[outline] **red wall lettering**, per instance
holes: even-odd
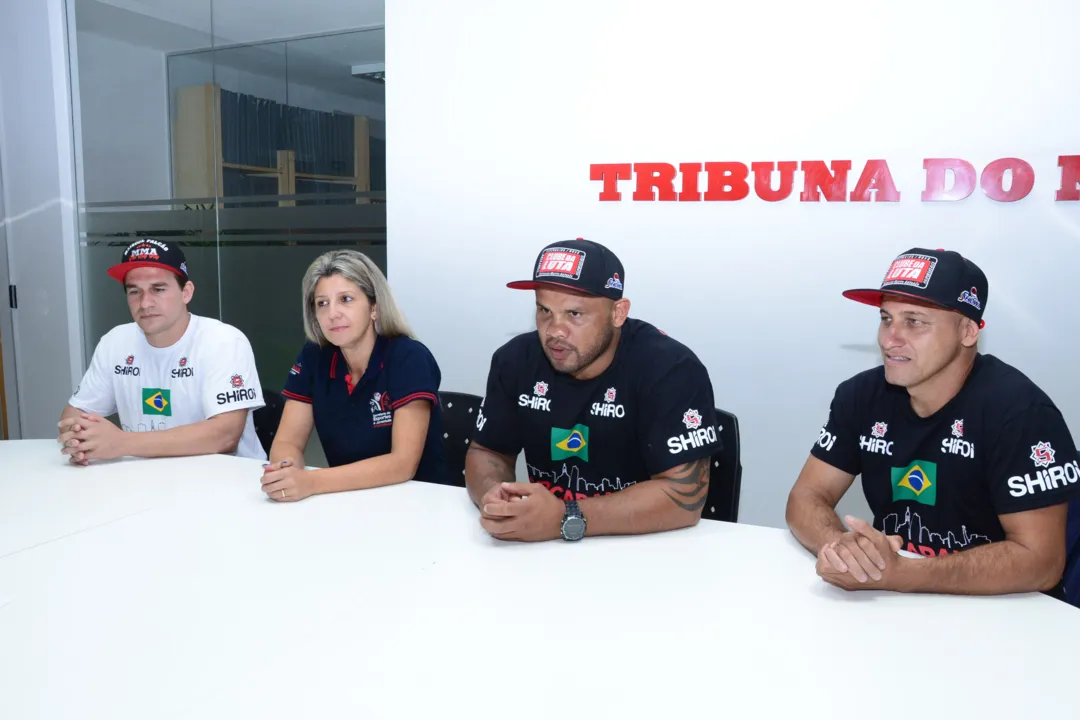
[[[1030,164],[1023,160],[1016,158],[1002,158],[989,163],[981,174],[980,183],[985,194],[992,199],[999,202],[1013,202],[1028,196],[1034,184],[1034,171]],[[1006,170],[1011,170],[1011,184],[1009,190],[1004,190],[1004,174]]]
[[[599,196],[600,201],[620,201],[622,196],[617,189],[617,180],[629,180],[632,176],[632,166],[628,163],[623,164],[591,164],[590,169],[590,180],[603,182],[603,188]]]
[[[830,202],[845,201],[847,197],[847,174],[851,167],[851,161],[843,160],[836,160],[831,163],[832,173],[823,161],[802,161],[801,168],[804,174],[804,189],[800,196],[800,202],[817,202],[820,198],[819,191],[825,193],[825,199]]]
[[[590,181],[601,183],[599,201],[622,201],[619,182],[634,182],[631,200],[639,202],[667,201],[690,202],[733,202],[747,199],[752,193],[763,202],[779,202],[790,198],[794,189],[797,170],[803,173],[799,202],[888,202],[900,202],[901,196],[887,159],[873,159],[866,161],[849,195],[848,182],[853,164],[851,160],[758,161],[747,164],[735,161],[619,163],[590,164]],[[987,164],[980,174],[970,162],[960,158],[927,158],[922,161],[926,182],[919,198],[925,202],[956,202],[969,199],[978,183],[986,197],[995,202],[1016,202],[1031,194],[1036,180],[1033,165],[1018,157],[1001,157]],[[1080,202],[1080,158],[1080,154],[1057,157],[1062,176],[1054,198],[1058,201]]]
[[[1058,157],[1058,166],[1062,168],[1060,189],[1056,193],[1056,201],[1080,201],[1080,155],[1063,155]]]
[[[966,161],[956,158],[933,158],[924,160],[923,166],[926,171],[926,188],[922,193],[921,200],[926,201],[954,201],[966,199],[974,191],[976,174],[974,167]],[[948,191],[945,186],[947,175],[946,170],[952,170],[954,183]]]
[[[749,193],[749,187],[746,181],[749,171],[745,164],[734,162],[706,162],[704,166],[707,174],[708,183],[704,198],[707,201],[736,201],[744,199]]]
[[[702,165],[701,163],[681,163],[679,166],[679,171],[682,177],[682,189],[678,196],[678,201],[701,201],[702,197],[698,187],[698,180]]]
[[[755,162],[750,165],[755,176],[755,192],[760,199],[770,202],[780,201],[789,197],[793,189],[794,181],[794,176],[798,163],[794,161],[782,161],[777,164],[772,162]],[[771,183],[771,174],[779,165],[780,177],[779,187],[774,190]]]
[[[633,201],[650,201],[654,200],[667,201],[674,201],[677,197],[673,187],[673,183],[677,170],[673,165],[666,163],[634,163],[634,171],[637,181]],[[655,189],[658,194],[653,194]]]
[[[874,202],[899,202],[900,194],[896,187],[886,160],[870,160],[866,165],[849,199],[854,202],[870,202],[870,192],[874,190]]]

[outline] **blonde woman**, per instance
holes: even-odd
[[[434,357],[424,345],[415,340],[393,298],[385,276],[367,256],[355,250],[335,250],[319,256],[306,271],[303,281],[303,316],[307,341],[288,375],[283,393],[287,401],[262,479],[262,490],[274,501],[297,501],[315,494],[371,488],[416,479],[444,483],[449,481],[442,444],[441,413],[438,398],[441,374]],[[330,467],[306,470],[303,453],[313,429],[317,430]]]

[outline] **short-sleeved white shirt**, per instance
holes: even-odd
[[[90,366],[69,402],[72,407],[106,416],[118,412],[123,430],[140,432],[169,429],[206,420],[221,413],[243,409],[253,410],[264,405],[253,352],[246,336],[236,328],[213,319],[192,315],[184,335],[172,346],[161,348],[152,347],[136,323],[118,326],[103,336],[96,348]],[[266,460],[266,455],[256,435],[252,415],[249,411],[236,456]]]

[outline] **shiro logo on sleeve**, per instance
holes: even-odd
[[[1075,460],[1060,465],[1056,464],[1056,452],[1049,442],[1041,441],[1031,447],[1030,458],[1037,469],[1034,474],[1030,472],[1010,477],[1007,482],[1010,489],[1010,495],[1019,498],[1031,494],[1056,490],[1080,482],[1080,464]]]
[[[224,405],[236,402],[252,401],[257,399],[258,395],[256,388],[243,387],[245,384],[243,378],[240,374],[234,374],[230,379],[230,386],[235,389],[228,392],[217,393],[216,399],[218,405]]]
[[[670,454],[678,454],[692,448],[698,448],[718,442],[717,430],[715,426],[702,427],[703,419],[699,411],[695,409],[689,409],[682,415],[682,422],[690,432],[667,439]]]

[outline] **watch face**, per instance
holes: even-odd
[[[570,517],[565,520],[563,526],[563,533],[566,539],[573,540],[581,539],[584,535],[586,527],[585,522],[581,517]]]

